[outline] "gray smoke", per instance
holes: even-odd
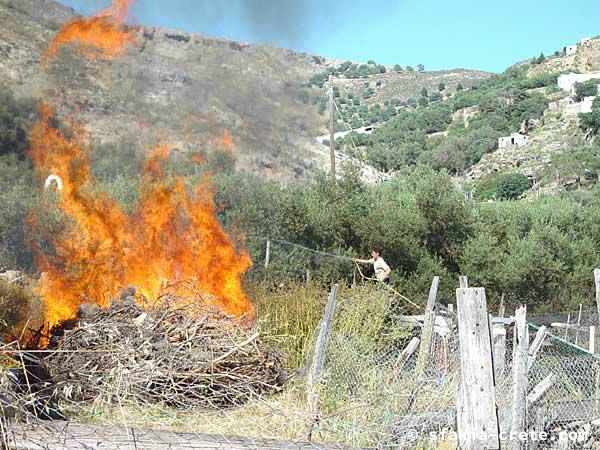
[[[135,0],[131,17],[132,21],[143,20],[144,16],[152,18],[154,22],[160,23],[169,16],[181,23],[186,24],[188,29],[193,28],[202,33],[213,34],[219,30],[229,31],[238,27],[249,32],[254,41],[286,46],[293,46],[305,40],[321,20],[334,10],[335,1],[329,0]],[[74,7],[80,13],[87,15],[109,6],[113,0],[59,0],[65,5]]]
[[[313,1],[299,0],[242,0],[242,20],[246,22],[255,39],[262,41],[270,41],[285,45],[292,45],[302,41],[311,33],[313,24],[322,17],[325,12],[323,5],[317,6]]]
[[[334,1],[316,0],[178,0],[164,1],[138,0],[140,8],[152,13],[154,17],[173,15],[182,18],[200,32],[210,34],[216,29],[223,30],[229,30],[233,27],[238,27],[249,32],[253,41],[258,42],[271,43],[282,46],[292,46],[305,40],[333,7]]]

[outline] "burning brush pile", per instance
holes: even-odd
[[[164,404],[178,408],[204,407],[219,408],[238,406],[255,397],[277,392],[286,378],[279,353],[270,349],[261,342],[258,332],[245,330],[229,318],[214,312],[201,313],[192,305],[185,307],[168,305],[180,303],[164,297],[160,307],[142,308],[131,288],[119,299],[106,308],[89,305],[81,306],[78,320],[68,322],[54,329],[50,348],[55,351],[44,360],[61,398],[67,400],[112,402],[117,398],[121,400],[132,400],[139,404]]]
[[[279,353],[267,348],[250,326],[254,323],[255,310],[243,290],[242,277],[252,263],[240,236],[234,240],[219,223],[209,170],[195,182],[167,171],[171,147],[163,141],[150,151],[141,174],[141,187],[132,211],[97,188],[89,160],[89,138],[75,118],[62,117],[63,126],[57,128],[53,108],[48,102],[40,105],[39,121],[31,128],[28,155],[34,165],[40,185],[45,187],[42,205],[27,219],[38,240],[32,243],[40,278],[35,292],[44,299],[44,333],[49,328],[48,349],[43,358],[31,353],[10,376],[18,391],[34,396],[33,410],[68,402],[133,400],[143,404],[163,403],[177,408],[238,406],[254,396],[277,392],[285,378]],[[135,31],[126,26],[125,19],[133,0],[113,0],[112,7],[89,18],[79,18],[60,29],[44,56],[44,64],[49,67],[65,45],[72,45],[86,58],[117,58],[135,39]],[[50,229],[42,211],[60,217],[60,226]],[[204,164],[202,159],[191,155],[189,163]],[[56,418],[51,411],[44,416]]]

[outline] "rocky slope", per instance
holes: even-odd
[[[528,143],[521,147],[503,148],[484,156],[465,176],[466,180],[473,181],[492,173],[517,172],[539,181],[542,189],[549,193],[557,192],[569,179],[557,179],[556,174],[551,172],[552,163],[563,154],[581,146],[589,144],[585,134],[579,126],[579,111],[576,104],[567,101],[568,93],[561,90],[546,89],[537,89],[557,106],[547,110],[541,120],[528,132]],[[583,45],[579,45],[576,53],[569,55],[562,54],[548,58],[541,64],[533,65],[528,72],[528,76],[532,77],[549,73],[586,73],[600,71],[600,38],[595,38]]]
[[[161,139],[179,151],[218,148],[225,129],[233,137],[239,168],[286,180],[297,178],[320,167],[328,168],[327,148],[317,143],[314,138],[323,132],[324,118],[318,114],[316,105],[300,102],[300,87],[314,74],[321,73],[339,62],[278,48],[240,43],[216,38],[150,27],[139,27],[135,43],[122,58],[112,61],[83,59],[72,49],[66,49],[45,70],[40,63],[40,56],[62,23],[74,17],[74,12],[51,0],[0,0],[0,83],[9,84],[19,95],[43,98],[51,102],[63,116],[72,116],[86,125],[91,140],[96,143],[131,141],[146,150]],[[457,83],[484,76],[480,72],[459,71],[455,72],[412,74],[381,74],[385,81],[376,90],[376,96],[411,95],[424,82],[410,83],[406,77],[420,77],[432,86],[440,81]]]

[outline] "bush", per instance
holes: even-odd
[[[478,185],[476,191],[477,198],[484,199],[513,200],[518,198],[525,192],[531,188],[531,183],[528,177],[522,174],[516,173],[508,173],[504,174],[490,176],[481,180]]]
[[[29,242],[28,228],[26,218],[38,199],[37,184],[29,161],[22,161],[14,154],[0,156],[0,206],[0,256],[0,264],[10,267],[31,269],[33,262]]]
[[[595,79],[580,83],[576,83],[575,86],[576,100],[579,102],[583,101],[585,97],[596,96],[598,95],[598,86],[600,83],[600,79]]]
[[[596,135],[600,129],[600,96],[593,100],[592,108],[592,112],[588,113],[582,113],[579,115],[580,119],[580,125],[583,130],[591,132],[591,135]]]
[[[18,337],[21,333],[22,328],[30,318],[34,319],[32,325],[39,322],[41,318],[41,312],[39,307],[41,303],[31,292],[15,283],[10,283],[0,280],[0,334],[8,334],[14,337]],[[37,313],[38,317],[32,317],[33,313]]]
[[[10,153],[15,153],[22,157],[28,145],[27,132],[29,128],[35,111],[35,101],[31,99],[16,100],[11,90],[0,87],[0,156]]]

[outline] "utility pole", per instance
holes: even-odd
[[[334,104],[333,81],[333,75],[329,75],[329,140],[330,148],[331,170],[331,174],[334,181],[335,181],[336,171],[335,148],[334,120]]]

